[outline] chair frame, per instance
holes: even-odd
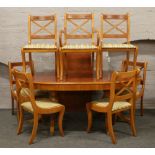
[[[14,112],[15,107],[14,109],[14,103],[15,101],[18,102],[17,98],[17,95],[14,91],[14,87],[16,84],[14,77],[13,79],[12,71],[11,71],[13,68],[21,66],[22,68],[23,63],[21,62],[8,62],[9,72],[9,76],[10,88],[11,102],[12,115],[16,114]],[[31,69],[31,73],[35,72],[34,71],[33,63],[32,61],[32,65],[30,69]],[[26,62],[26,66],[30,66],[30,62]],[[18,107],[18,103],[17,104],[17,109]],[[19,110],[18,108],[17,110]]]
[[[136,62],[136,68],[137,66],[140,70],[141,73],[142,71],[142,77],[140,79],[140,83],[139,81],[138,85],[141,85],[141,89],[138,95],[136,95],[136,97],[137,101],[140,97],[140,113],[142,117],[144,114],[144,107],[143,102],[145,89],[146,75],[147,68],[148,62]],[[135,64],[131,61],[129,61],[127,65],[127,61],[125,59],[122,63],[122,71],[123,71],[130,66],[132,66]]]
[[[92,61],[94,64],[94,51],[96,54],[96,76],[98,80],[99,78],[99,54],[98,54],[100,50],[99,46],[100,40],[98,31],[94,28],[94,14],[71,14],[65,13],[64,18],[64,30],[61,30],[59,34],[59,39],[60,49],[59,47],[60,55],[60,80],[63,80],[64,70],[64,53],[81,52],[87,52],[92,53]],[[63,49],[63,46],[66,45],[67,45],[67,40],[70,39],[92,39],[92,45],[94,45],[98,48],[94,49]],[[91,27],[92,33],[88,32],[85,28],[82,27],[88,22],[91,21]],[[70,23],[75,26],[69,34],[67,31],[67,24]],[[77,24],[74,20],[82,20],[84,21],[80,24]],[[80,30],[84,33],[80,34],[73,34],[79,30]],[[96,35],[96,42],[95,40],[95,33]],[[63,35],[64,37],[64,42],[63,39]],[[85,33],[87,34],[82,34]]]
[[[110,136],[113,144],[117,143],[116,142],[116,138],[113,130],[112,123],[112,115],[114,114],[118,114],[124,111],[129,110],[130,112],[130,118],[129,123],[131,127],[133,137],[134,136],[136,136],[135,119],[135,95],[136,91],[137,77],[138,71],[136,70],[133,71],[125,72],[113,72],[112,76],[111,77],[110,94],[109,103],[107,106],[103,107],[102,108],[92,103],[91,102],[86,104],[88,119],[88,125],[87,132],[91,132],[90,131],[92,127],[92,111],[94,111],[107,114],[106,115],[106,128],[107,132]],[[119,101],[125,101],[123,100],[128,100],[128,102],[132,105],[129,107],[112,111],[112,109],[114,102]],[[125,94],[122,93],[126,92],[125,93]],[[115,91],[117,90],[118,92]]]
[[[29,144],[32,144],[34,139],[35,138],[38,126],[38,120],[40,115],[45,114],[51,114],[51,117],[53,117],[51,120],[50,127],[50,131],[53,136],[54,132],[54,119],[53,114],[58,113],[59,113],[58,121],[59,131],[61,136],[64,136],[64,132],[62,126],[63,117],[65,109],[66,108],[62,105],[58,107],[54,107],[50,108],[47,109],[38,107],[35,101],[34,91],[34,87],[32,79],[32,74],[28,73],[20,72],[15,69],[13,69],[12,72],[16,81],[17,94],[19,103],[19,113],[20,111],[19,117],[19,121],[18,125],[17,134],[20,134],[22,130],[23,124],[23,114],[24,110],[21,105],[23,102],[27,101],[31,102],[32,107],[34,111],[33,112],[34,121],[33,122],[33,127],[31,136],[29,140]],[[20,93],[20,92],[22,88],[28,88],[29,90],[29,95],[28,93],[26,99],[21,96]]]
[[[134,61],[133,69],[137,68],[136,67],[136,64],[138,52],[138,48],[136,45],[135,48],[118,48],[120,47],[114,48],[106,48],[102,46],[103,43],[105,39],[109,38],[114,39],[119,39],[123,38],[126,39],[126,43],[129,44],[130,44],[130,17],[129,13],[125,14],[101,14],[100,17],[100,35],[101,45],[100,66],[100,76],[102,79],[102,63],[103,65],[102,58],[102,54],[104,51],[113,52],[126,52],[126,60],[129,61],[130,59],[130,53],[133,53],[133,63]],[[127,30],[126,32],[120,29],[119,26],[125,22],[127,26]],[[104,23],[108,23],[111,27],[110,29],[105,32],[104,31]],[[121,32],[121,34],[112,34],[113,33],[111,31],[114,29],[118,32]],[[116,24],[111,23],[110,20],[115,20],[119,22]],[[107,34],[110,32],[111,34]],[[127,68],[126,69],[127,71]]]
[[[25,63],[26,61],[26,52],[28,55],[29,61],[31,64],[32,60],[32,53],[40,53],[44,52],[49,53],[54,52],[55,54],[55,61],[56,75],[58,79],[59,77],[59,51],[57,45],[57,17],[56,15],[46,16],[33,16],[29,15],[28,18],[28,44],[31,44],[32,42],[32,40],[38,40],[43,39],[50,40],[48,39],[54,40],[54,46],[55,44],[56,48],[33,48],[27,49],[23,47],[21,50],[22,59],[23,63],[23,70],[25,73],[26,69]],[[50,32],[47,28],[50,24],[54,24],[54,33]],[[32,32],[31,27],[33,22],[39,29],[34,32]],[[40,21],[47,21],[47,23],[46,24],[42,26],[42,25],[38,23]],[[38,34],[41,31],[45,31],[47,34],[48,35]]]

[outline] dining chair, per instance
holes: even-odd
[[[30,63],[31,61],[32,63],[32,53],[55,53],[55,72],[57,77],[59,78],[59,54],[57,44],[57,17],[56,15],[44,16],[30,16],[32,15],[28,16],[28,44],[23,47],[21,51],[23,64],[23,71],[26,71],[25,63],[26,61],[26,53],[28,53]],[[50,43],[45,43],[48,41]],[[34,42],[36,43],[32,43],[32,41]]]
[[[14,77],[16,81],[16,88],[18,98],[19,106],[19,121],[18,125],[17,134],[19,134],[22,132],[23,122],[23,117],[24,111],[26,111],[33,114],[33,127],[31,135],[29,142],[29,144],[32,144],[34,139],[35,138],[38,126],[38,122],[39,116],[44,115],[51,115],[50,130],[50,131],[53,136],[54,132],[54,116],[52,116],[56,113],[59,113],[58,118],[58,125],[61,136],[64,136],[64,134],[62,126],[63,117],[65,109],[65,108],[62,104],[54,102],[52,102],[49,100],[48,99],[38,100],[35,99],[34,86],[32,76],[32,74],[23,72],[19,72],[18,70],[14,69],[12,71]]]
[[[60,46],[59,50],[60,54],[60,77],[61,81],[63,78],[65,65],[64,65],[66,60],[67,62],[65,55],[67,53],[80,53],[85,52],[83,53],[88,53],[88,52],[92,54],[92,65],[94,62],[94,53],[96,53],[96,74],[97,80],[99,77],[99,63],[98,58],[99,60],[99,54],[98,54],[100,49],[99,46],[100,41],[99,40],[99,34],[97,30],[95,29],[94,24],[94,14],[75,14],[65,13],[64,18],[64,29],[60,31],[59,38],[59,42]]]
[[[138,100],[140,97],[140,113],[142,117],[144,114],[144,107],[143,103],[145,88],[146,79],[147,67],[148,63],[146,62],[136,62],[136,67],[139,68],[140,72],[140,81],[138,82],[138,86],[139,86],[137,90],[136,96],[136,100]],[[131,69],[129,67],[131,67],[135,64],[131,61],[129,61],[127,65],[127,61],[125,59],[122,63],[122,71],[124,71],[126,67],[127,68],[129,69],[127,70]],[[127,67],[125,66],[128,65]]]
[[[22,69],[22,62],[8,62],[9,71],[9,75],[10,89],[11,99],[11,103],[12,115],[14,115],[15,111],[14,112],[15,108],[14,106],[15,102],[14,104],[15,100],[17,103],[17,99],[16,88],[15,90],[16,86],[15,88],[16,83],[15,85],[15,79],[14,79],[11,71],[13,68],[17,68],[20,69],[18,68]],[[30,62],[26,62],[26,67],[29,67],[29,69],[32,69],[31,72],[32,74],[34,72],[33,61],[32,63],[32,67],[30,68]],[[17,105],[17,115],[18,113],[18,103]]]
[[[134,71],[123,72],[119,72],[115,71],[113,72],[111,77],[110,92],[109,100],[106,101],[102,100],[98,100],[87,103],[86,105],[88,120],[88,125],[87,132],[91,132],[90,131],[92,127],[92,113],[93,111],[101,113],[105,113],[106,119],[106,128],[107,132],[110,136],[113,144],[117,143],[116,142],[116,139],[115,134],[113,129],[112,120],[112,115],[121,113],[125,111],[129,111],[130,113],[129,119],[129,123],[131,127],[132,135],[135,136],[136,136],[135,117],[135,102],[136,86],[136,82],[138,71],[136,70],[132,70]]]
[[[133,63],[134,61],[133,69],[135,69],[136,65],[137,56],[138,52],[138,47],[130,43],[130,17],[128,13],[126,14],[101,14],[100,19],[100,31],[101,49],[101,53],[100,51],[101,56],[99,56],[100,60],[100,77],[102,77],[102,72],[103,68],[102,64],[102,56],[103,52],[125,52],[126,54],[126,60],[129,61],[130,59],[130,53],[133,53]],[[127,68],[126,69],[127,71]]]

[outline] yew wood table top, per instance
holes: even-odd
[[[51,72],[35,73],[33,77],[33,81],[35,86],[35,89],[45,90],[60,91],[90,91],[101,90],[105,90],[109,89],[110,83],[110,79],[112,72],[113,71],[107,71],[103,72],[103,76],[101,79],[97,80],[95,76],[95,72],[93,73],[89,71],[90,72],[80,72],[78,73],[73,71],[69,73],[69,71],[65,76],[62,81],[56,78],[55,73],[54,71]]]

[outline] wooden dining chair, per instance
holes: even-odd
[[[11,70],[14,68],[16,68],[20,69],[18,68],[22,69],[22,64],[24,63],[20,62],[8,62],[9,72],[9,76],[10,88],[11,100],[11,104],[12,114],[13,116],[15,111],[14,105],[15,107],[14,102],[16,101],[17,102],[17,98],[16,89],[14,88],[16,88],[15,84],[16,86],[15,82],[15,78],[14,80]],[[32,69],[31,72],[32,74],[34,72],[33,61],[32,63],[32,67],[30,68],[30,62],[26,62],[26,67],[29,67],[29,69]],[[18,108],[18,104],[17,103],[17,108]],[[17,113],[18,115],[18,112]]]
[[[65,108],[62,104],[54,102],[50,102],[52,101],[46,99],[40,100],[35,100],[34,87],[33,83],[32,74],[28,73],[20,72],[15,69],[13,69],[12,72],[14,77],[16,81],[17,94],[18,98],[19,106],[19,113],[20,111],[19,117],[19,121],[18,125],[17,134],[20,134],[22,130],[23,124],[23,112],[26,111],[33,114],[34,119],[33,123],[33,127],[31,136],[29,142],[29,144],[32,144],[34,139],[35,138],[38,126],[38,119],[40,115],[46,114],[51,115],[50,131],[53,136],[54,132],[54,118],[53,114],[58,113],[59,113],[58,122],[59,131],[62,137],[64,134],[62,126],[63,117],[65,109]]]
[[[29,57],[29,61],[32,62],[32,53],[55,53],[55,65],[56,75],[59,79],[59,54],[57,44],[57,16],[55,15],[51,15],[49,16],[28,16],[28,45],[25,45],[22,49],[21,51],[23,64],[23,70],[26,71],[25,63],[26,61],[26,53],[28,53]],[[32,41],[36,41],[33,44]],[[50,43],[45,43],[48,41]],[[36,42],[40,42],[38,43],[36,43]]]
[[[104,52],[125,52],[126,54],[126,60],[129,61],[130,57],[130,53],[133,53],[133,60],[134,64],[133,67],[135,70],[137,57],[138,52],[138,48],[130,43],[130,17],[128,13],[126,14],[101,14],[100,19],[100,26],[101,24],[100,31],[100,35],[102,50],[101,54]],[[100,77],[102,77],[102,56],[100,56]]]
[[[143,103],[145,88],[146,79],[147,65],[149,63],[145,62],[136,62],[136,67],[139,68],[140,72],[140,82],[138,82],[138,86],[141,86],[139,87],[138,87],[136,95],[136,96],[137,101],[140,97],[140,113],[142,117],[144,114],[144,107]],[[131,69],[128,67],[131,67],[135,64],[131,61],[129,61],[127,65],[127,61],[125,59],[122,63],[122,71],[126,70],[124,69],[126,68]]]
[[[59,50],[60,54],[60,77],[61,81],[63,79],[64,71],[64,61],[66,61],[64,56],[66,52],[67,53],[78,53],[83,52],[88,53],[86,52],[92,53],[92,64],[94,61],[94,53],[96,53],[96,75],[98,79],[99,77],[99,64],[98,58],[99,54],[99,42],[100,44],[99,38],[99,34],[97,30],[95,30],[94,23],[94,14],[71,14],[65,13],[64,18],[64,30],[62,30],[60,31],[59,40],[60,46]],[[70,40],[75,41],[76,39],[76,43],[71,43]],[[86,41],[86,43],[83,42]]]
[[[111,75],[110,94],[109,101],[100,100],[94,101],[91,102],[86,104],[88,119],[88,125],[87,132],[90,132],[92,125],[92,111],[103,113],[105,113],[106,117],[106,126],[107,132],[110,136],[113,144],[117,143],[116,142],[116,138],[113,130],[112,121],[112,115],[114,114],[118,114],[128,110],[130,111],[129,123],[131,127],[133,137],[134,136],[136,136],[135,119],[135,102],[136,86],[136,82],[138,71],[136,70],[132,70],[134,71],[122,72],[113,72],[112,77]]]

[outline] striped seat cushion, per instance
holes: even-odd
[[[61,48],[64,49],[97,49],[97,46],[88,44],[74,44],[76,45],[72,44],[68,44],[70,45],[66,45]]]
[[[56,45],[52,44],[27,44],[29,45],[25,45],[24,48],[25,49],[56,49],[57,48]]]
[[[102,48],[135,48],[137,47],[131,44],[112,44],[108,43],[110,44],[102,44]]]
[[[126,108],[130,107],[132,105],[128,102],[124,101],[116,101],[118,102],[114,102],[112,109],[112,111],[120,110]],[[92,106],[94,105],[99,107],[102,108],[106,108],[104,107],[108,106],[109,102],[103,100],[99,100],[97,101],[93,101],[91,102]]]
[[[58,107],[63,106],[61,104],[54,102],[52,102],[48,99],[39,99],[41,100],[37,100],[35,101],[37,106],[40,108],[45,109],[49,109]],[[23,109],[29,112],[33,113],[33,108],[31,104],[31,102],[23,102],[21,105]]]

